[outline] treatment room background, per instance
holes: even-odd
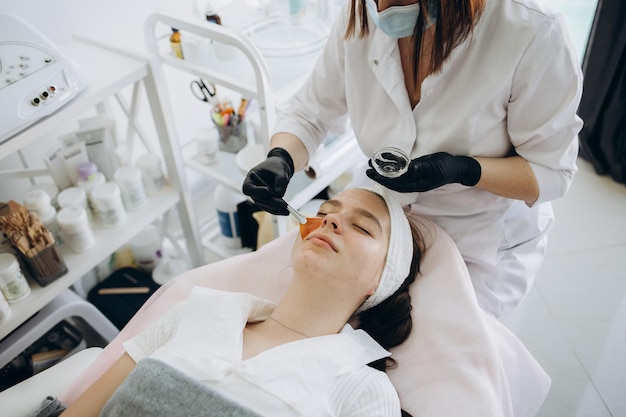
[[[506,319],[506,323],[522,340],[552,378],[552,388],[539,417],[626,417],[626,255],[626,166],[610,162],[616,151],[608,145],[596,146],[596,133],[587,131],[581,139],[585,158],[579,158],[579,171],[567,196],[555,202],[556,222],[549,244],[548,255],[531,292],[513,316]],[[146,17],[154,11],[191,12],[194,6],[193,0],[111,0],[104,2],[89,0],[0,0],[0,12],[13,14],[29,22],[57,43],[75,33],[129,51],[145,53],[143,25]],[[613,71],[619,72],[625,61],[612,66],[611,54],[618,56],[620,52],[610,50],[617,45],[624,49],[626,35],[613,30],[611,24],[620,27],[620,22],[611,22],[611,16],[622,21],[626,9],[621,0],[539,0],[565,16],[582,65],[590,32],[593,46],[595,34],[597,46],[586,66],[589,71],[600,71],[586,76],[590,80],[603,79],[609,87],[603,88],[586,84],[582,103],[590,120],[603,120],[596,110],[603,107],[607,98],[601,91],[611,90]],[[0,201],[18,197],[23,184],[0,184]],[[176,103],[175,113],[196,117],[198,104],[191,99],[183,103]],[[193,191],[199,195],[211,188],[211,184],[189,173]],[[8,158],[0,161],[0,169],[11,168],[17,161]],[[595,20],[597,2],[604,11],[599,17],[608,21]],[[626,143],[622,132],[621,158],[624,165]],[[149,117],[147,106],[143,107],[140,118]],[[185,123],[177,123],[177,128],[184,130]],[[621,108],[621,124],[625,116]],[[599,39],[609,32],[608,39]]]

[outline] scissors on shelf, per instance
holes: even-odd
[[[199,80],[195,80],[190,83],[191,90],[195,97],[202,101],[209,103],[214,103],[218,102],[216,87],[213,83],[206,83],[201,77]]]

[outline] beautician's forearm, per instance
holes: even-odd
[[[106,373],[92,385],[75,401],[62,413],[60,417],[82,417],[99,416],[100,412],[104,405],[115,391],[121,384],[134,368],[136,364],[132,358],[125,352]]]
[[[308,162],[308,153],[304,145],[296,135],[284,132],[279,132],[272,136],[271,141],[271,147],[281,147],[288,151],[292,158],[294,163],[295,170],[298,171],[304,168]]]
[[[481,164],[481,177],[475,187],[492,193],[501,196],[514,199],[522,200],[529,204],[534,203],[539,196],[539,188],[534,174],[528,162],[524,159],[518,156],[504,158],[474,158]]]

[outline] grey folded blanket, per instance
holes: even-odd
[[[216,392],[202,383],[161,361],[147,358],[139,361],[134,369],[105,405],[100,415],[102,417],[172,417],[176,416],[189,417],[209,416],[214,417],[261,417],[260,415]]]

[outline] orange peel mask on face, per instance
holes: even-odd
[[[300,224],[300,232],[302,239],[306,238],[312,231],[318,228],[322,225],[323,219],[318,217],[313,217],[311,218],[307,218],[307,222],[304,224]]]

